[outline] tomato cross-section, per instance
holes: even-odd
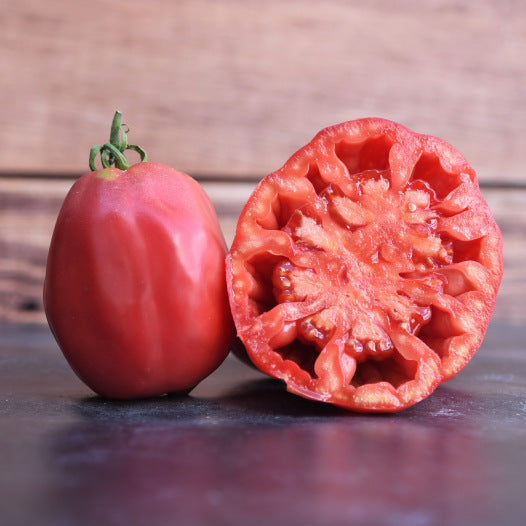
[[[381,119],[361,119],[324,129],[281,168],[261,181],[240,215],[235,238],[227,258],[227,279],[231,306],[238,333],[252,362],[264,372],[286,382],[288,390],[302,396],[359,411],[397,411],[424,399],[441,383],[459,373],[479,347],[490,320],[502,275],[502,241],[500,232],[478,188],[475,172],[455,149],[438,138],[417,134],[398,124]]]

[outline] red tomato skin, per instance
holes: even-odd
[[[119,399],[141,398],[188,391],[218,367],[228,354],[234,334],[224,277],[226,246],[216,214],[208,197],[200,185],[187,175],[157,163],[141,162],[124,171],[112,168],[86,174],[74,183],[59,213],[49,249],[44,287],[44,307],[50,327],[64,355],[79,378],[95,392],[105,397]]]
[[[286,383],[288,391],[309,399],[326,402],[358,412],[396,412],[407,408],[427,397],[442,383],[456,375],[469,361],[480,345],[491,318],[503,272],[502,236],[487,204],[480,194],[475,172],[461,154],[442,139],[413,132],[398,123],[378,118],[366,118],[335,125],[320,131],[308,144],[301,148],[279,169],[261,180],[240,214],[235,237],[226,260],[226,272],[231,308],[239,339],[243,342],[245,348],[237,347],[232,351],[243,361],[249,359],[263,372]],[[284,228],[276,210],[291,208],[284,214],[290,218],[290,210],[308,206],[314,207],[312,196],[319,200],[316,205],[323,208],[316,186],[320,183],[311,176],[312,184],[308,182],[311,169],[316,167],[327,185],[331,182],[353,189],[355,174],[363,171],[390,168],[390,191],[395,195],[404,190],[419,159],[433,158],[442,171],[456,181],[455,188],[448,188],[448,182],[426,175],[425,164],[420,166],[421,175],[433,187],[444,215],[434,228],[439,235],[452,229],[455,240],[480,241],[476,264],[481,272],[465,273],[463,280],[472,281],[465,294],[448,290],[447,304],[440,305],[439,294],[433,301],[452,316],[433,317],[421,331],[425,344],[417,343],[416,335],[394,326],[389,331],[399,355],[415,365],[415,372],[407,376],[408,381],[393,386],[384,378],[366,381],[356,387],[349,384],[349,378],[360,365],[341,353],[341,338],[332,342],[319,356],[328,355],[328,360],[317,359],[315,365],[304,367],[298,357],[280,352],[278,348],[286,348],[293,337],[287,327],[297,320],[292,312],[301,310],[301,298],[291,299],[290,308],[285,311],[286,302],[272,298],[273,282],[267,267],[280,258],[301,262],[305,253],[311,262],[316,260],[315,254],[293,243],[289,236],[274,234]],[[472,258],[467,254],[452,262],[450,275],[447,267],[429,271],[428,278],[437,275],[441,283],[453,289],[456,269]],[[335,152],[340,144],[348,144],[351,154],[336,161]],[[462,314],[464,327],[454,325],[457,311]],[[331,320],[338,330],[339,317]],[[280,310],[287,313],[286,324]],[[357,281],[356,290],[365,284]],[[257,272],[249,269],[259,265]],[[320,276],[328,271],[321,268]],[[396,226],[389,229],[396,232]]]

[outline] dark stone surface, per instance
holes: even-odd
[[[94,396],[72,373],[46,327],[0,324],[0,525],[90,525],[301,525],[379,524],[392,525],[526,525],[526,352],[522,327],[493,322],[479,352],[457,377],[440,387],[432,396],[404,412],[390,415],[358,415],[327,405],[308,401],[287,393],[280,382],[268,379],[232,358],[188,395],[133,402],[111,402]]]

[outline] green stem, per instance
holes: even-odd
[[[89,166],[92,171],[98,171],[95,165],[95,161],[99,153],[103,168],[108,168],[114,165],[117,168],[121,170],[127,170],[130,166],[124,153],[127,150],[132,150],[137,152],[140,157],[140,162],[147,161],[147,155],[145,150],[138,146],[128,144],[127,134],[129,130],[126,124],[121,124],[122,114],[116,110],[112,123],[110,134],[110,141],[102,145],[96,145],[91,148],[89,159]]]

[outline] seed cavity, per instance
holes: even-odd
[[[386,336],[381,340],[362,340],[355,338],[349,333],[344,338],[345,342],[344,347],[346,354],[354,358],[358,362],[362,362],[368,359],[381,360],[385,359],[392,355],[394,351],[394,347],[390,338]]]
[[[399,360],[394,343],[401,333],[416,337],[424,326],[437,326],[432,307],[438,295],[446,290],[444,283],[438,283],[437,276],[457,258],[459,250],[471,250],[471,244],[456,240],[438,228],[441,215],[438,196],[426,179],[410,181],[405,192],[392,188],[388,165],[382,170],[365,169],[348,180],[328,184],[318,171],[310,169],[307,178],[310,182],[310,201],[301,204],[301,186],[295,194],[288,188],[287,198],[280,200],[279,212],[274,213],[277,223],[273,229],[287,240],[287,247],[269,250],[272,266],[264,273],[272,282],[272,292],[276,303],[314,303],[325,306],[314,313],[288,321],[277,341],[291,348],[308,346],[311,354],[318,356],[331,341],[348,357],[360,363]],[[450,290],[469,290],[469,281],[456,279],[457,286],[450,285]],[[276,304],[265,298],[264,304],[271,308]],[[300,306],[292,305],[290,310],[301,312]],[[317,199],[312,202],[313,190]]]

